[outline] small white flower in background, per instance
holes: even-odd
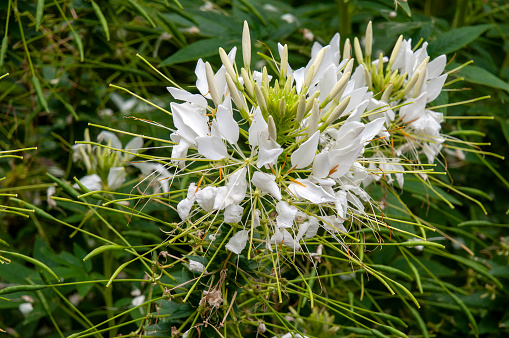
[[[32,303],[28,302],[24,303],[21,303],[18,308],[19,308],[19,311],[26,317],[33,311],[33,307]]]
[[[188,267],[190,271],[199,273],[203,273],[205,270],[205,266],[201,263],[190,259]]]
[[[131,296],[135,297],[131,300],[131,305],[135,307],[138,306],[139,306],[145,302],[145,295],[142,294],[140,290],[136,288],[131,292]]]

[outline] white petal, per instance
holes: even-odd
[[[101,178],[96,174],[91,174],[93,175],[88,175],[83,177],[80,179],[80,183],[85,186],[88,190],[94,191],[101,190],[103,185],[102,182]],[[76,188],[79,186],[76,184],[72,186]]]
[[[231,144],[236,144],[239,138],[239,127],[237,123],[233,117],[232,111],[222,105],[219,105],[216,115],[217,125],[218,130],[221,136],[227,140]]]
[[[230,238],[228,242],[225,246],[226,249],[238,255],[240,255],[242,251],[245,247],[247,243],[247,241],[249,237],[249,231],[247,230],[241,230],[234,234],[235,235]]]
[[[427,65],[428,77],[429,78],[434,78],[439,76],[444,71],[446,64],[447,59],[445,55],[440,55],[440,56],[436,58]]]
[[[200,107],[205,108],[207,107],[207,101],[202,95],[189,93],[189,92],[173,87],[167,87],[167,89],[170,93],[176,100],[180,100],[188,102],[196,105]]]
[[[134,297],[131,302],[132,306],[137,307],[135,306],[139,306],[143,304],[145,300],[145,295],[139,295],[141,296]]]
[[[177,210],[179,217],[183,220],[185,220],[188,216],[194,203],[194,199],[192,199],[184,198],[186,199],[182,199],[177,205]]]
[[[320,133],[319,131],[316,131],[307,141],[300,145],[298,149],[292,153],[291,158],[292,166],[298,169],[307,167],[312,163],[317,149]]]
[[[246,175],[247,169],[244,167],[235,172],[228,178],[228,182],[226,186],[220,187],[219,186],[218,190],[214,205],[214,209],[221,210],[227,207],[232,204],[240,204],[244,199],[246,195],[247,188],[247,184]]]
[[[265,138],[268,137],[268,125],[263,116],[259,107],[257,107],[254,112],[253,121],[249,129],[249,135],[248,140],[250,145],[254,147],[259,144],[259,133],[266,134]]]
[[[370,141],[381,131],[384,126],[386,119],[383,117],[377,119],[366,124],[364,129],[361,134],[361,142],[365,142]]]
[[[224,215],[224,222],[228,224],[238,223],[241,222],[244,208],[241,206],[237,204],[232,204],[225,208]]]
[[[171,156],[172,160],[172,163],[177,164],[182,169],[185,165],[185,160],[183,159],[187,158],[187,154],[189,149],[192,144],[186,140],[186,139],[179,136],[178,136],[171,138],[174,139],[178,138],[181,140],[179,140],[177,145],[173,146]]]
[[[202,95],[206,98],[211,99],[211,97],[209,93],[208,83],[206,77],[205,63],[204,63],[202,59],[200,58],[197,63],[195,70],[195,73],[197,77],[196,86]]]
[[[440,76],[432,79],[431,79],[427,85],[426,86],[426,91],[428,92],[428,96],[426,101],[429,103],[436,99],[440,93],[445,82],[447,78],[447,74],[444,74]]]
[[[132,165],[140,169],[143,176],[148,177],[152,177],[152,182],[158,182],[162,191],[166,193],[169,192],[169,178],[173,176],[166,168],[164,165],[157,163],[142,162],[144,163],[132,163]]]
[[[297,214],[297,208],[288,204],[286,201],[281,201],[277,203],[276,208],[278,215],[276,218],[277,226],[280,228],[291,228],[293,224],[293,222]]]
[[[111,147],[117,149],[122,149],[122,145],[120,141],[116,135],[114,133],[106,131],[101,131],[97,137],[98,142],[106,141],[104,142],[107,144],[111,144]]]
[[[290,191],[294,194],[300,199],[304,199],[308,200],[313,203],[318,204],[323,203],[334,202],[335,197],[326,192],[323,188],[313,183],[307,179],[296,179],[301,184],[295,183],[291,183],[289,186]]]
[[[330,163],[329,152],[327,151],[322,151],[322,152],[316,155],[314,160],[313,165],[312,175],[319,178],[325,178],[329,173],[330,167]]]
[[[311,238],[315,236],[319,228],[319,223],[318,219],[312,216],[310,216],[308,221],[305,222],[300,225],[298,235],[297,233],[296,240],[299,241],[303,236],[307,239]]]
[[[137,154],[143,146],[143,139],[140,137],[134,137],[129,141],[125,147],[125,150],[129,152]],[[135,157],[135,155],[125,154],[124,152],[124,157],[126,161],[128,161]]]
[[[214,203],[216,196],[217,192],[217,188],[209,186],[202,189],[195,193],[196,201],[202,209],[206,211],[206,212],[210,212],[214,210]]]
[[[125,182],[126,178],[125,168],[123,167],[111,167],[109,171],[107,179],[108,183],[108,186],[109,190],[114,191],[116,190]]]
[[[333,216],[323,216],[322,218],[325,222],[322,223],[323,228],[329,232],[336,233],[338,232],[343,233],[347,233],[347,231],[343,224],[343,220],[337,217]]]
[[[205,110],[200,108],[195,107],[187,103],[178,104],[174,102],[170,104],[173,115],[173,122],[178,131],[181,136],[187,139],[190,143],[195,144],[194,138],[201,136],[204,136],[208,134],[208,118],[205,114]]]
[[[362,144],[356,147],[340,149],[341,150],[334,150],[330,151],[330,158],[331,173],[329,176],[333,178],[339,178],[346,174],[350,169],[359,155],[363,148]]]
[[[259,150],[258,157],[256,165],[259,168],[265,165],[274,165],[276,162],[279,155],[283,152],[283,148],[280,147],[278,143],[269,138],[265,138],[265,140],[259,140]]]
[[[223,141],[219,137],[215,136],[206,136],[202,137],[195,138],[198,145],[198,152],[206,158],[212,160],[220,160],[228,156],[227,149]]]
[[[262,192],[271,194],[275,198],[278,200],[281,200],[282,196],[279,188],[275,181],[275,177],[274,175],[256,171],[252,177],[251,182],[254,186],[262,191]]]
[[[294,240],[292,236],[289,231],[283,228],[283,229],[276,228],[273,235],[270,240],[270,244],[281,245],[281,244],[291,248],[294,250],[300,250],[300,244]]]

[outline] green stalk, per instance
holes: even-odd
[[[341,36],[345,36],[349,34],[351,34],[351,20],[349,10],[349,5],[348,0],[336,0],[337,4],[338,15],[339,23],[339,31]]]

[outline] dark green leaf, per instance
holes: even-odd
[[[486,24],[484,25],[480,25],[453,29],[438,36],[436,40],[430,42],[429,45],[428,50],[430,54],[435,55],[446,54],[454,52],[467,45],[478,37],[487,30],[493,26],[490,24]]]
[[[501,89],[505,90],[509,92],[509,83],[505,82],[495,75],[482,68],[475,66],[466,66],[461,70],[459,74],[464,77],[466,81],[473,83],[491,87],[494,88]]]

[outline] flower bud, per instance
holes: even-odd
[[[296,118],[297,123],[301,124],[300,123],[304,117],[304,116],[306,112],[306,97],[303,95],[302,95],[299,100],[297,109]]]
[[[350,95],[341,101],[341,102],[331,113],[327,119],[325,126],[331,125],[334,122],[338,119],[345,110],[350,102],[351,97]]]
[[[352,55],[352,48],[350,42],[351,41],[347,38],[345,41],[343,52],[343,60],[351,59]]]
[[[275,123],[273,118],[272,115],[269,115],[268,118],[268,130],[270,138],[275,141],[277,140],[277,131]]]
[[[385,89],[382,95],[381,100],[387,102],[388,102],[389,99],[393,89],[393,84],[389,82]]]
[[[388,68],[392,68],[391,67],[399,53],[400,48],[402,43],[403,37],[403,35],[400,35],[394,47],[388,64]]]
[[[355,53],[358,63],[364,63],[364,60],[361,48],[360,43],[357,37],[355,37],[354,42],[354,47]]]
[[[279,106],[279,112],[280,116],[284,116],[285,114],[285,97],[283,97],[280,99]]]
[[[245,68],[241,68],[241,73],[243,80],[245,88],[246,89],[248,94],[252,97],[254,97],[255,93],[254,94],[254,89],[252,80]]]
[[[365,43],[365,51],[366,57],[370,58],[372,53],[373,34],[372,27],[372,21],[370,21],[367,26],[366,30]]]
[[[426,77],[426,68],[430,58],[429,55],[421,64],[418,68],[420,71],[420,73],[415,85],[414,90],[413,96],[414,98],[418,97],[420,93]]]
[[[226,73],[225,78],[226,76],[226,80],[230,93],[230,94],[235,104],[239,110],[241,110],[245,109],[244,106],[243,101],[240,96],[238,91],[230,75],[231,74]]]
[[[221,104],[221,100],[219,94],[214,77],[214,75],[213,71],[209,62],[205,63],[206,72],[206,76],[209,89],[209,92],[216,107],[220,104]]]
[[[325,100],[321,103],[320,108],[324,108],[330,101],[337,98],[339,101],[340,97],[339,95],[343,93],[351,74],[350,72],[346,72],[348,73],[344,73],[340,80],[336,83],[329,94]]]
[[[237,75],[231,62],[227,54],[221,46],[219,49],[219,54],[222,62],[225,67],[227,72],[233,80],[233,79],[237,80]]]
[[[288,65],[288,47],[286,43],[283,48],[283,51],[281,56],[280,71],[280,78],[282,82],[283,80],[286,76]]]
[[[259,86],[255,83],[254,85],[254,89],[257,103],[258,103],[258,105],[262,111],[267,111],[267,104],[265,100],[265,98]]]
[[[242,38],[242,49],[243,55],[244,67],[249,70],[250,69],[251,55],[251,41],[249,27],[247,21],[244,21],[243,33]]]
[[[343,71],[345,73],[352,73],[353,68],[354,60],[352,57],[347,63]]]
[[[318,126],[319,116],[319,105],[318,100],[316,97],[313,101],[313,106],[311,111],[311,115],[309,120],[308,129],[308,138],[312,136],[316,131]]]

